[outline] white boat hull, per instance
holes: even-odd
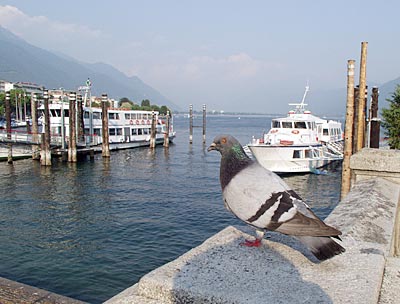
[[[335,156],[330,156],[326,154],[326,147],[321,145],[312,147],[313,146],[285,146],[255,145],[248,144],[248,147],[253,155],[261,165],[271,171],[278,173],[307,173],[312,172],[316,169],[323,167],[334,161],[343,159],[341,157]],[[298,158],[294,158],[293,155],[298,155]]]

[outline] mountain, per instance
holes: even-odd
[[[152,104],[165,105],[174,110],[180,110],[178,106],[168,99],[155,89],[145,83],[136,76],[129,77],[124,74],[110,65],[102,63],[88,64],[90,63],[83,63],[64,55],[59,55],[43,49],[34,46],[21,39],[0,26],[0,79],[12,82],[30,82],[42,85],[49,89],[62,87],[68,90],[75,90],[80,86],[85,84],[87,78],[90,78],[92,85],[92,94],[98,96],[103,93],[107,93],[109,97],[119,100],[123,96],[140,103],[143,99],[149,99]]]

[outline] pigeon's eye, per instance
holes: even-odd
[[[221,143],[224,144],[227,142],[226,138],[225,137],[221,139]]]

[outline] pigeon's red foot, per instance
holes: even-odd
[[[245,240],[245,242],[240,243],[241,246],[252,247],[260,247],[261,245],[261,241],[260,239],[256,239],[252,241],[250,240]]]

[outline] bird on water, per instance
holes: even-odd
[[[343,247],[332,238],[340,239],[341,232],[335,228],[328,225],[318,218],[296,192],[291,189],[279,176],[263,167],[258,162],[253,160],[245,153],[241,144],[233,137],[229,135],[218,135],[208,149],[208,151],[217,151],[221,153],[220,174],[220,181],[225,207],[240,219],[256,229],[256,240],[246,240],[242,245],[253,247],[259,247],[266,231],[275,231],[296,237],[320,260],[326,260],[345,251]]]

